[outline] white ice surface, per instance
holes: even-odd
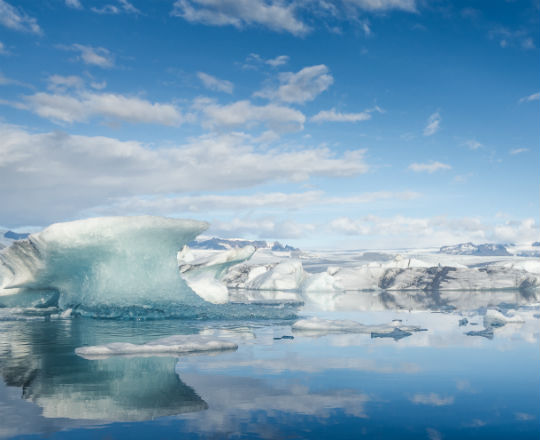
[[[229,296],[227,286],[220,279],[224,272],[230,267],[248,259],[252,256],[255,251],[254,247],[250,245],[240,248],[235,248],[220,252],[204,253],[196,255],[186,244],[183,249],[178,253],[177,258],[179,267],[180,275],[194,292],[206,301],[216,304],[222,304],[228,302]]]
[[[420,331],[421,327],[406,325],[401,325],[401,322],[395,321],[389,324],[369,325],[363,324],[359,322],[350,320],[336,320],[324,319],[317,317],[298,320],[292,325],[292,329],[295,330],[330,333],[336,332],[343,333],[377,333],[386,334],[391,333],[397,329],[406,332]]]
[[[149,355],[170,354],[174,355],[190,353],[213,351],[236,350],[239,346],[233,342],[201,335],[174,335],[147,342],[144,344],[135,344],[122,342],[118,342],[95,346],[80,347],[75,350],[76,354],[82,357],[90,359],[95,358],[101,358],[116,355]]]

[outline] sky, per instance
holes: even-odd
[[[375,249],[438,246],[467,242],[528,243],[539,240],[540,0],[156,0],[0,0],[0,226],[18,230],[38,229],[55,222],[98,216],[148,214],[210,221],[208,235],[277,240],[308,249]]]

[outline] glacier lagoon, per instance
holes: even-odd
[[[296,308],[297,319],[212,320],[104,320],[81,317],[66,319],[32,316],[4,319],[0,323],[0,373],[3,379],[0,388],[0,437],[5,438],[192,438],[425,438],[524,438],[537,439],[540,432],[540,381],[539,324],[540,308],[518,292],[507,292],[498,308],[519,317],[519,321],[497,326],[488,334],[470,333],[484,329],[485,317],[494,306],[467,309],[461,300],[461,309],[430,305],[413,310],[394,307],[396,303],[407,303],[409,294],[395,293],[387,297],[372,293],[369,304],[379,303],[379,311],[364,311],[366,303],[358,298],[357,311],[350,300],[347,310],[327,311],[303,307]],[[237,344],[238,349],[188,354],[120,355],[91,358],[77,355],[75,349],[121,341],[136,345],[172,335],[201,335]],[[293,323],[318,316],[320,320],[374,324],[389,322],[418,326],[424,330],[404,335],[355,332],[355,328],[296,330]]]
[[[324,254],[280,252],[248,248],[214,252],[184,248],[185,244],[205,228],[205,224],[146,217],[117,220],[82,222],[52,227],[2,251],[2,290],[0,314],[0,438],[270,438],[537,438],[540,433],[540,383],[538,261],[524,258],[447,256],[426,252]]]

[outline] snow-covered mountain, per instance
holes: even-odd
[[[268,249],[274,251],[297,251],[300,250],[287,244],[284,245],[277,241],[273,242],[269,242],[262,240],[231,239],[229,239],[214,237],[206,239],[199,239],[189,243],[189,247],[193,249],[218,250],[226,250],[251,245],[258,249]]]

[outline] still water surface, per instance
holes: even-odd
[[[171,320],[137,321],[94,320],[89,318],[51,319],[3,314],[0,333],[0,437],[66,439],[177,438],[346,439],[536,439],[540,438],[540,310],[537,297],[510,291],[498,294],[461,292],[445,299],[430,297],[411,299],[410,294],[393,294],[392,298],[374,294],[349,295],[347,301],[326,303],[326,307],[306,306],[296,309],[298,316],[318,316],[334,319],[352,319],[366,324],[387,323],[395,319],[427,329],[400,339],[375,338],[368,334],[295,332],[290,328],[294,320]],[[226,338],[238,343],[238,351],[184,356],[116,357],[89,361],[74,354],[77,347],[115,342],[141,343],[168,335],[201,333]],[[515,321],[485,332],[483,317],[488,309],[496,309]]]

